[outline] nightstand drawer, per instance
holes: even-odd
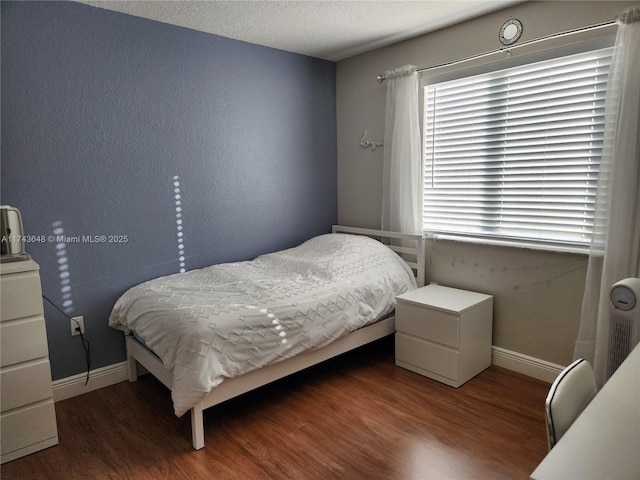
[[[459,320],[458,316],[437,311],[427,309],[423,306],[408,303],[398,300],[396,307],[396,330],[410,335],[428,339],[434,342],[457,348],[459,344]]]
[[[453,350],[416,338],[397,332],[395,338],[396,360],[445,377],[455,381],[458,379],[458,351]]]

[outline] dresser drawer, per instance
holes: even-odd
[[[454,381],[458,379],[458,351],[452,350],[442,346],[433,344],[429,342],[397,332],[395,338],[396,360],[421,368],[450,379]]]
[[[43,311],[39,273],[37,270],[15,273],[8,275],[2,275],[0,282],[0,295],[1,299],[0,312],[0,321],[4,321],[37,315],[42,315]]]
[[[44,317],[40,315],[32,318],[11,322],[5,322],[0,325],[0,362],[3,366],[7,366],[26,361],[42,357],[48,357],[48,349],[45,322]]]
[[[396,331],[423,338],[455,348],[459,346],[459,319],[457,315],[449,314],[410,303],[398,301],[396,307]]]
[[[53,395],[49,360],[45,358],[34,363],[29,363],[24,366],[5,369],[0,373],[0,406],[3,412],[26,405],[52,398]]]
[[[3,456],[3,461],[5,461],[4,456],[21,449],[25,449],[33,445],[47,443],[46,447],[58,443],[57,436],[57,426],[56,422],[54,402],[51,400],[33,406],[18,410],[15,410],[0,416],[0,424],[2,435],[0,446],[0,452]]]

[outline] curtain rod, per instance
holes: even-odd
[[[508,52],[514,49],[525,46],[552,39],[607,27],[616,25],[616,20],[610,21],[566,31],[548,35],[521,43],[478,54],[452,61],[426,67],[415,69],[418,73],[430,70],[458,64],[492,55],[497,53]],[[378,83],[381,83],[386,80],[386,76],[382,74],[377,76]]]

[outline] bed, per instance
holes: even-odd
[[[261,256],[251,261],[217,265],[154,279],[131,288],[114,305],[108,325],[125,333],[129,381],[136,382],[139,364],[170,389],[176,416],[191,413],[192,443],[195,450],[204,448],[203,410],[286,376],[391,334],[396,330],[393,312],[396,296],[424,284],[424,249],[422,236],[351,227],[333,226],[332,233],[313,238],[297,247]]]

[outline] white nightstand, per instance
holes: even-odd
[[[493,296],[431,284],[404,294],[397,297],[396,314],[395,363],[399,366],[457,388],[491,365]]]

